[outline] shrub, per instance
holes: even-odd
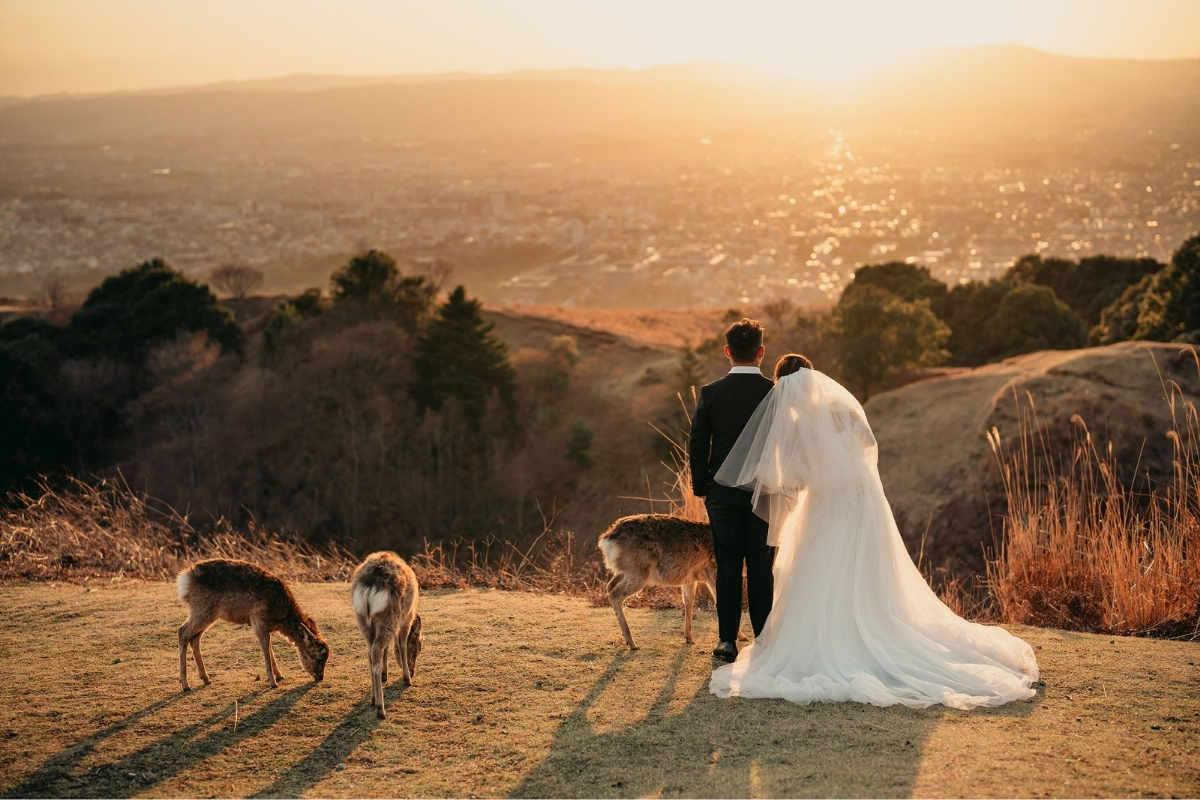
[[[566,450],[565,457],[582,468],[591,467],[594,463],[590,453],[594,435],[592,430],[583,420],[577,420],[570,425],[570,432],[566,444]]]
[[[997,361],[1020,354],[1042,350],[1059,350],[1079,348],[1086,345],[1087,333],[1083,324],[1067,305],[1058,299],[1051,288],[1034,284],[1023,284],[1014,287],[1004,295],[994,313],[983,328],[987,346],[984,353],[988,361]]]

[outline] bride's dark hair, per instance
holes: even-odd
[[[801,369],[813,369],[813,365],[811,361],[803,355],[795,353],[790,353],[779,357],[774,367],[774,379],[776,382],[781,378],[787,375],[797,372]]]

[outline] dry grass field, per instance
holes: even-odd
[[[369,705],[366,651],[352,617],[346,583],[296,585],[301,604],[317,619],[333,648],[324,683],[310,683],[291,647],[277,638],[275,649],[287,679],[273,691],[261,679],[261,656],[249,631],[219,622],[205,638],[205,655],[214,683],[185,694],[178,691],[176,630],[186,614],[170,583],[126,582],[106,585],[10,584],[0,587],[0,663],[0,795],[9,796],[835,796],[1195,796],[1200,793],[1200,644],[1077,634],[1032,628],[1015,629],[1036,647],[1046,685],[1031,702],[966,713],[937,708],[918,711],[847,704],[800,707],[781,701],[718,700],[706,690],[715,620],[710,609],[698,612],[698,645],[685,646],[678,610],[633,609],[628,615],[643,650],[626,653],[610,609],[565,596],[473,590],[432,590],[421,599],[426,640],[413,687],[401,688],[393,668],[388,720],[378,721]]]

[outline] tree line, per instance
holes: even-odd
[[[1200,239],[1197,235],[1181,245],[1167,265],[1150,258],[1125,259],[1108,256],[1086,257],[1077,262],[1031,255],[1021,258],[999,278],[949,287],[923,267],[897,262],[860,267],[830,315],[828,332],[838,343],[837,368],[843,378],[863,399],[900,374],[927,366],[977,366],[1037,350],[1071,349],[1138,339],[1200,344]]]
[[[519,540],[524,532],[542,530],[538,500],[566,493],[595,463],[591,424],[580,415],[602,418],[612,410],[574,396],[573,370],[580,357],[572,336],[559,336],[545,349],[526,353],[519,368],[476,302],[461,285],[440,298],[439,276],[403,274],[392,257],[374,250],[356,255],[331,275],[328,293],[317,287],[283,299],[263,314],[248,313],[241,326],[210,290],[157,259],[126,270],[98,285],[64,326],[30,315],[0,325],[0,433],[6,458],[0,464],[0,489],[35,489],[38,477],[121,469],[130,483],[176,506],[258,520],[274,528],[315,540],[335,539],[353,545],[412,549],[422,542],[494,534]]]

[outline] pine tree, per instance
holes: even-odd
[[[704,365],[691,347],[683,346],[680,351],[678,364],[674,372],[678,382],[676,387],[679,392],[686,397],[691,394],[693,387],[699,387],[702,383],[706,370]]]
[[[495,392],[511,423],[516,409],[516,374],[508,359],[507,346],[493,332],[494,325],[484,322],[479,301],[467,298],[464,287],[458,286],[421,333],[417,341],[414,368],[416,375],[412,393],[421,410],[439,410],[447,400],[453,397],[464,411],[468,421],[477,426],[483,418],[488,400]]]
[[[436,295],[437,288],[423,276],[401,276],[395,259],[382,251],[370,250],[354,257],[331,275],[333,305],[346,309],[352,309],[370,316],[391,318],[404,330],[413,333],[432,305]]]

